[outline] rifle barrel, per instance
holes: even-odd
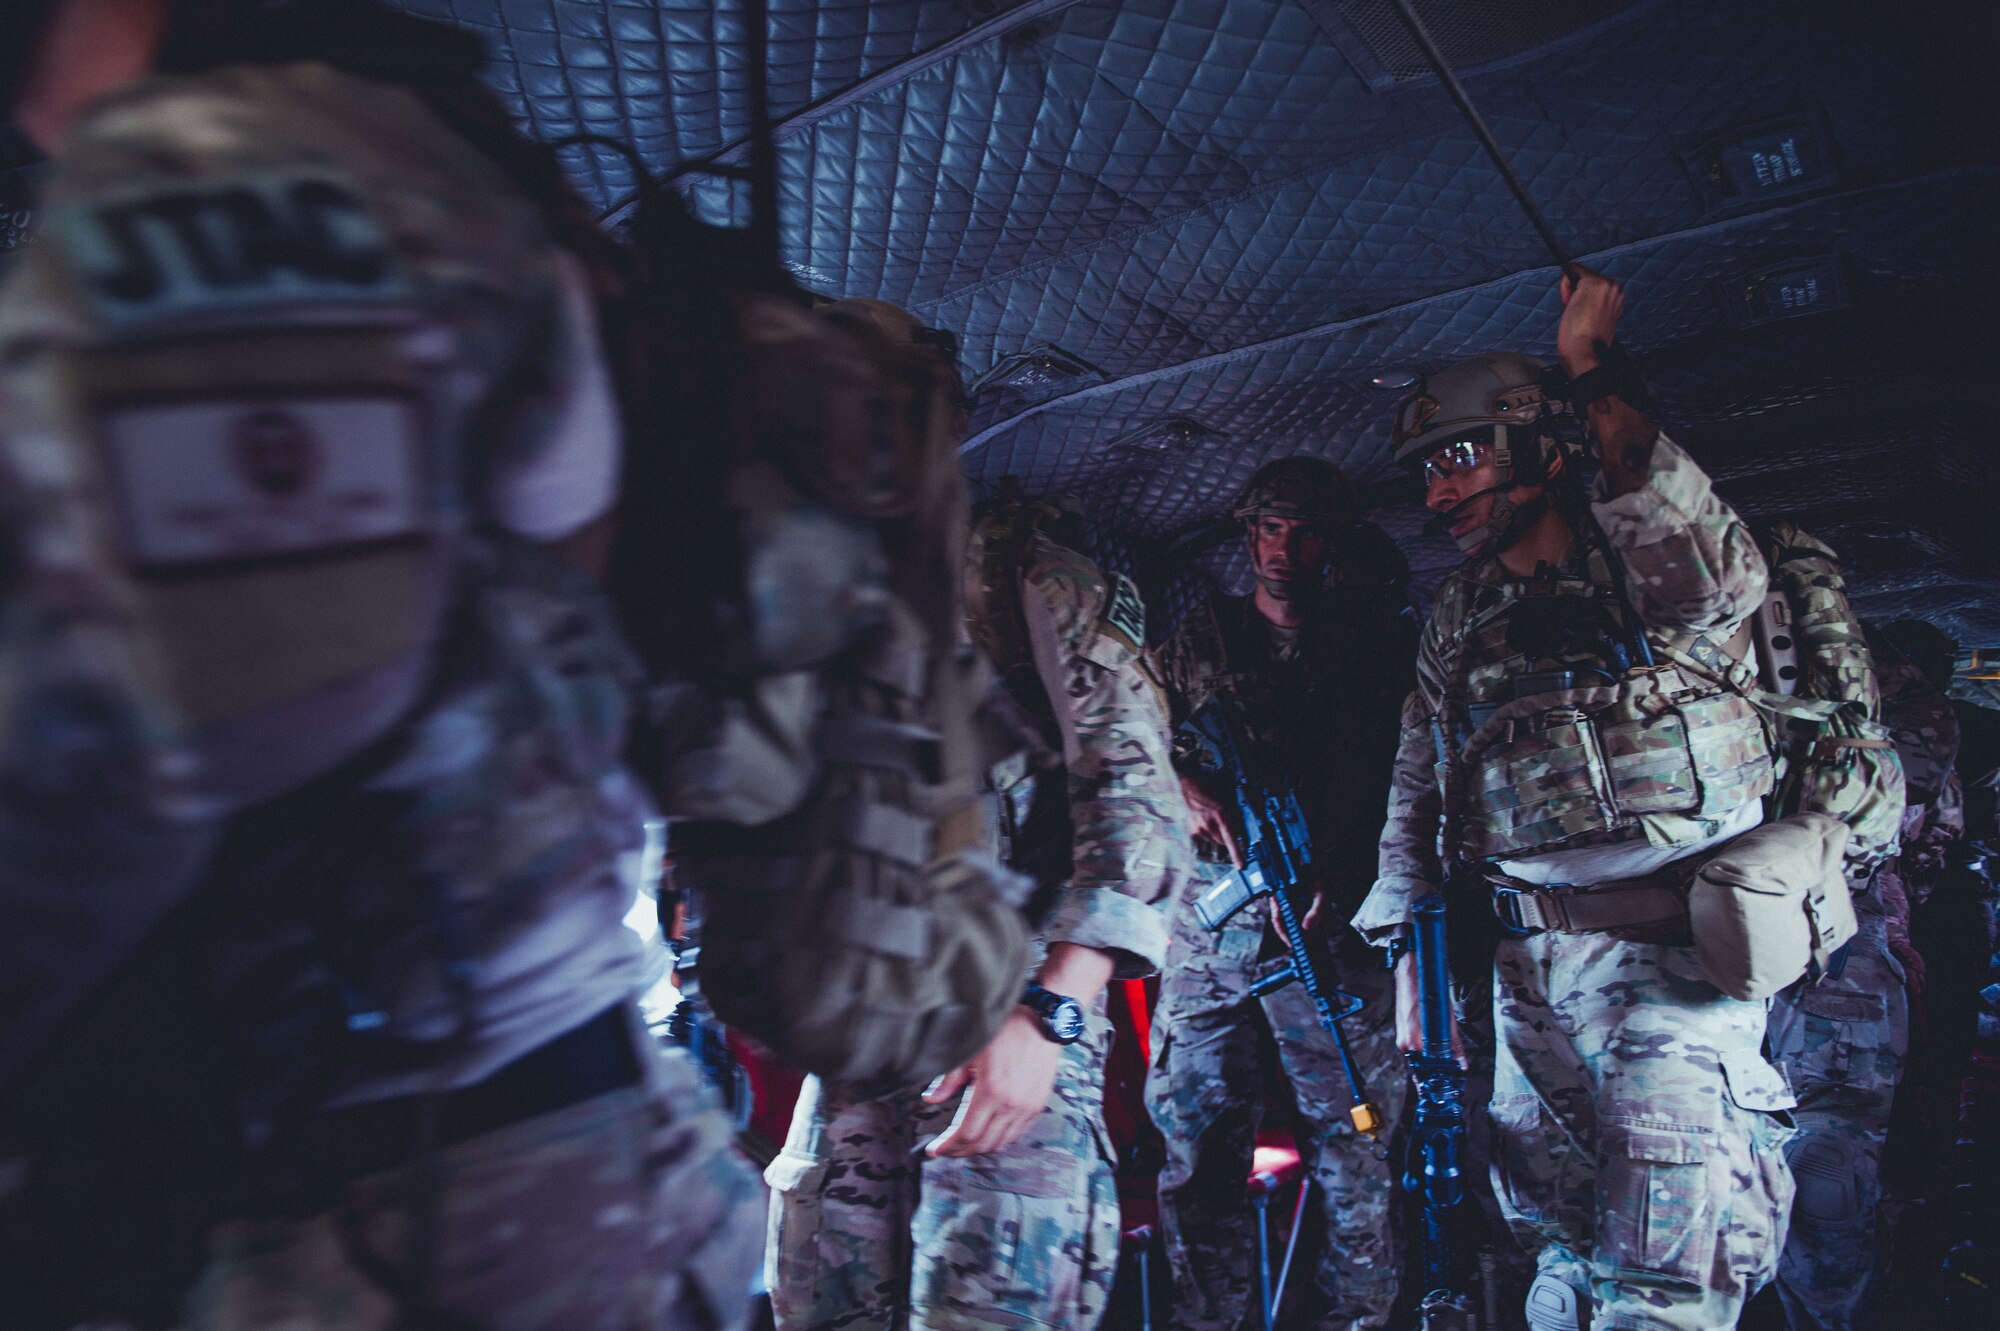
[[[1450,980],[1446,951],[1446,904],[1441,894],[1431,893],[1420,899],[1415,908],[1416,961],[1420,994],[1421,1034],[1425,1057],[1441,1059],[1453,1057],[1450,1032],[1451,1005]]]

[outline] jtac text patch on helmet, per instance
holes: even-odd
[[[1258,469],[1239,496],[1231,515],[1240,521],[1264,515],[1332,525],[1344,524],[1352,520],[1357,506],[1352,485],[1339,467],[1323,459],[1307,456],[1292,456],[1275,460]]]
[[[1523,354],[1502,352],[1474,356],[1424,378],[1399,406],[1394,433],[1394,461],[1405,467],[1418,467],[1436,448],[1456,438],[1485,427],[1532,423],[1548,409],[1566,411],[1568,405],[1548,396],[1542,384],[1546,370],[1541,361]]]

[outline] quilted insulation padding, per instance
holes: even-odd
[[[1371,482],[1384,479],[1392,394],[1369,382],[1495,347],[1550,351],[1557,310],[1550,259],[1435,81],[1386,82],[1360,58],[1340,0],[771,1],[771,102],[778,123],[785,257],[810,287],[896,301],[961,334],[968,378],[1027,348],[1054,344],[1098,371],[1079,392],[983,393],[966,464],[976,482],[1010,474],[1084,499],[1115,563],[1219,513],[1257,464],[1282,452],[1315,451]],[[1660,391],[1662,418],[1753,507],[1783,504],[1829,520],[1870,503],[1880,436],[1840,418],[1810,431],[1823,467],[1760,457],[1716,425],[1782,418],[1834,395],[1915,375],[1972,315],[1987,342],[2000,188],[1989,143],[1939,138],[1930,39],[1820,0],[1640,0],[1571,39],[1467,75],[1470,91],[1569,251],[1627,281],[1632,296],[1622,330]],[[397,0],[483,31],[498,55],[493,83],[540,138],[594,132],[629,142],[657,174],[744,144],[749,128],[741,6],[673,0]],[[1689,177],[1688,150],[1730,129],[1803,113],[1824,128],[1839,174],[1805,197],[1718,206]],[[1971,633],[2000,586],[1972,523],[1898,470],[1876,500],[1911,504],[1943,563],[1923,573],[1857,572],[1856,585],[1886,608],[1942,605]],[[1835,256],[1843,266],[1854,308],[1755,328],[1739,328],[1730,291],[1770,264]],[[1174,413],[1216,432],[1189,453],[1136,459],[1108,454],[1108,443]],[[635,182],[621,158],[581,147],[566,154],[585,194],[615,221]],[[1456,558],[1448,543],[1421,538],[1422,513],[1409,504],[1374,515],[1404,543],[1423,594]],[[741,187],[686,176],[696,207],[715,220],[746,220]],[[1426,15],[1448,23],[1477,0],[1419,0]],[[1219,549],[1198,565],[1240,581],[1241,563]],[[1187,596],[1149,588],[1163,611]]]
[[[1223,511],[1228,497],[1268,457],[1304,450],[1324,454],[1364,480],[1387,474],[1390,420],[1399,394],[1371,387],[1378,372],[1426,370],[1479,351],[1516,348],[1550,355],[1559,305],[1552,269],[1513,274],[1359,317],[1100,384],[1029,407],[974,434],[969,461],[976,474],[1019,474],[1028,485],[1076,487],[1092,470],[1094,446],[1142,420],[1174,413],[1192,415],[1228,435],[1227,455],[1160,468],[1145,494],[1131,501],[1134,521],[1149,534],[1174,530]],[[1670,426],[1765,410],[1868,377],[1921,366],[1927,344],[1885,335],[1906,322],[1871,307],[1737,332],[1716,295],[1717,276],[1804,255],[1839,253],[1874,302],[1894,307],[1896,296],[1930,291],[1945,298],[1954,277],[1971,269],[2000,206],[2000,171],[1961,169],[1827,198],[1584,256],[1585,261],[1625,281],[1631,294],[1621,339],[1639,353],[1660,394],[1662,419]],[[1657,349],[1727,338],[1730,355],[1647,355]]]

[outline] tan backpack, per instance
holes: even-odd
[[[700,900],[699,982],[716,1015],[794,1067],[878,1091],[924,1084],[982,1048],[1017,1001],[1029,940],[1018,906],[1029,885],[986,854],[981,774],[995,759],[977,717],[989,670],[960,640],[959,573],[967,510],[956,454],[961,389],[945,344],[906,313],[878,302],[846,301],[813,312],[781,289],[717,282],[728,315],[704,329],[673,328],[681,375],[694,365],[712,410],[699,431],[671,412],[653,413],[654,436],[687,463],[673,473],[676,557],[654,562],[679,581],[653,590],[622,580],[627,619],[662,616],[679,622],[638,624],[655,678],[639,759],[670,819],[669,847],[679,881]]]

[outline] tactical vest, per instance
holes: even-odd
[[[1616,660],[1622,612],[1599,554],[1591,552],[1587,575],[1549,571],[1534,579],[1481,588],[1449,651],[1447,689],[1432,721],[1440,782],[1451,818],[1447,850],[1469,859],[1504,859],[1619,841],[1639,832],[1655,847],[1690,845],[1710,837],[1721,820],[1771,791],[1774,772],[1761,714],[1737,686],[1663,653],[1650,670]]]
[[[977,716],[987,667],[959,645],[958,580],[966,512],[953,439],[930,423],[946,386],[925,349],[887,337],[862,302],[811,313],[779,296],[735,297],[735,341],[721,356],[742,411],[721,436],[682,442],[721,454],[720,536],[713,604],[693,611],[711,637],[655,678],[652,777],[674,827],[669,840],[679,882],[702,896],[700,983],[717,1016],[795,1067],[873,1090],[921,1085],[981,1048],[1015,1003],[1028,946],[1018,905],[1027,885],[983,851],[982,775],[992,760]],[[638,607],[640,613],[677,614],[669,602]]]
[[[1298,705],[1325,683],[1314,672],[1322,663],[1310,637],[1319,625],[1313,622],[1302,628],[1297,656],[1275,660],[1250,597],[1212,597],[1201,600],[1189,610],[1164,651],[1165,663],[1185,714],[1193,714],[1217,694],[1229,698],[1246,741],[1260,750],[1279,748],[1306,731],[1319,728],[1298,713]]]

